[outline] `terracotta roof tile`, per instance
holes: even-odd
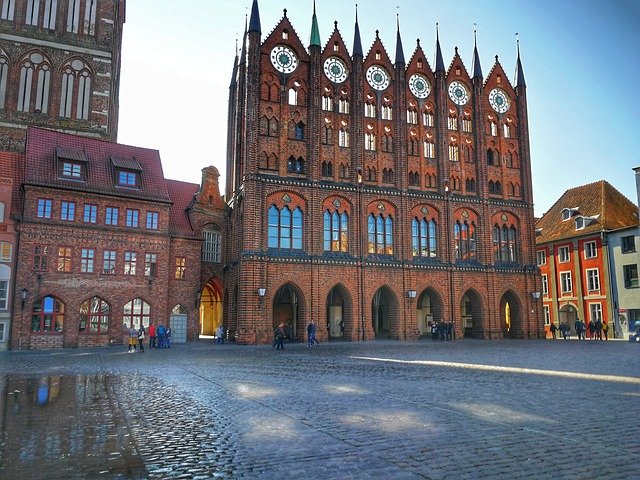
[[[536,223],[536,229],[541,233],[535,238],[538,244],[590,234],[598,232],[615,230],[639,225],[638,210],[637,206],[618,191],[606,181],[603,180],[567,190],[558,200]],[[578,216],[588,217],[592,220],[582,229],[576,230],[575,220]],[[576,209],[569,220],[562,221],[562,209]]]
[[[169,202],[170,200],[165,181],[159,152],[156,150],[124,145],[103,140],[83,137],[29,126],[27,134],[26,153],[26,169],[24,183],[35,185],[62,187],[68,189],[154,201]],[[55,155],[57,148],[70,149],[83,151],[88,159],[86,182],[69,181],[65,179],[59,178]],[[133,160],[141,167],[140,189],[126,188],[116,186],[111,157]]]
[[[16,214],[20,213],[21,206],[20,185],[21,185],[24,173],[24,153],[20,153],[0,151],[0,177],[10,178],[14,180],[12,191],[12,202],[10,214]]]
[[[171,235],[192,237],[197,236],[193,230],[187,213],[187,209],[191,204],[195,195],[200,188],[200,185],[173,180],[166,180],[169,195],[173,203],[170,212],[170,219],[169,232]]]

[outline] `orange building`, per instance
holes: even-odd
[[[569,328],[572,336],[576,336],[575,327],[576,318],[587,322],[599,320],[612,323],[614,312],[611,278],[608,243],[608,237],[610,233],[634,227],[638,225],[637,206],[604,180],[567,190],[560,198],[536,223],[537,264],[540,269],[545,323],[545,329],[548,333],[552,322],[559,327],[564,321]]]

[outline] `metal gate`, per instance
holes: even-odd
[[[187,315],[178,314],[180,315],[170,315],[170,323],[172,330],[172,343],[186,343],[187,339]]]

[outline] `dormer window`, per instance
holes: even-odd
[[[81,178],[82,174],[82,165],[74,163],[67,162],[63,162],[62,169],[62,175],[68,177],[77,178]]]
[[[576,230],[580,230],[584,228],[585,226],[585,224],[584,217],[578,216],[575,220]]]
[[[575,220],[576,230],[580,230],[583,229],[587,226],[594,222],[595,222],[598,217],[599,216],[577,216]]]
[[[571,219],[578,210],[578,209],[574,207],[572,208],[566,208],[562,209],[561,213],[562,217],[562,221],[566,221]]]
[[[128,158],[113,156],[112,155],[111,160],[114,171],[115,182],[117,186],[131,188],[140,189],[142,168],[138,161],[133,158]]]
[[[132,187],[136,187],[138,184],[137,175],[135,172],[131,172],[122,170],[118,170],[118,185],[123,186]]]
[[[60,178],[83,181],[86,179],[88,158],[83,150],[71,148],[56,147],[55,153],[58,167],[58,174]]]

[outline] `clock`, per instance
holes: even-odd
[[[347,67],[343,61],[337,57],[329,57],[324,63],[324,70],[325,74],[329,80],[337,84],[341,83],[345,81],[348,75]]]
[[[382,66],[374,65],[369,67],[366,73],[367,80],[371,87],[375,89],[380,91],[384,90],[388,87],[390,80],[389,75],[386,70]]]
[[[429,94],[431,90],[430,84],[425,76],[421,74],[415,74],[410,77],[409,82],[409,86],[410,90],[416,98],[421,99],[426,98]]]
[[[454,81],[450,83],[448,91],[450,97],[453,102],[460,106],[464,105],[468,102],[469,98],[469,93],[467,89],[464,84],[458,81]]]
[[[496,88],[492,90],[489,94],[489,102],[491,106],[497,113],[502,114],[508,111],[510,107],[510,101],[508,97],[504,91]]]
[[[292,73],[298,67],[298,60],[294,52],[289,48],[283,45],[280,45],[273,48],[270,55],[272,65],[280,72],[286,74]]]

